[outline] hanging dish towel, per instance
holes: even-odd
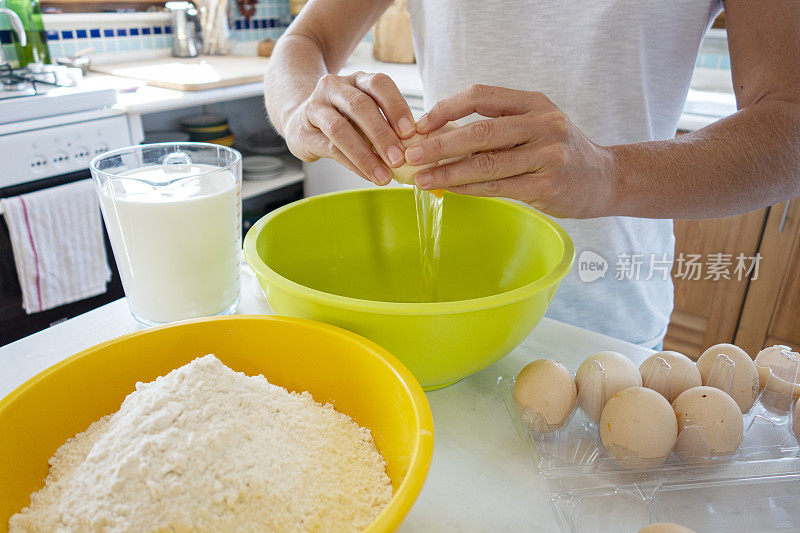
[[[1,200],[0,204],[8,227],[25,310],[29,314],[46,310],[103,293],[111,276],[107,260],[98,200],[91,179]]]

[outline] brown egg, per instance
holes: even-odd
[[[699,462],[709,456],[731,455],[737,451],[743,439],[743,419],[741,410],[734,400],[726,393],[714,387],[700,386],[688,390],[679,395],[672,405],[677,418],[679,435],[675,450],[677,455],[687,462]]]
[[[673,409],[662,395],[646,387],[629,387],[615,394],[606,404],[601,416],[599,427],[601,441],[606,449],[620,465],[630,468],[648,468],[660,466],[669,454],[675,444],[678,431],[677,422]]]
[[[539,359],[532,362],[522,369],[515,380],[513,395],[522,419],[532,430],[538,433],[548,433],[562,427],[569,417],[574,408],[577,396],[577,388],[572,375],[565,366],[551,359]]]
[[[693,361],[683,354],[672,351],[662,351],[654,354],[644,361],[639,368],[644,386],[653,389],[665,396],[668,401],[672,402],[684,391],[702,384],[702,379],[699,371]],[[657,361],[658,357],[662,359],[669,367]],[[670,381],[667,386],[666,380]]]
[[[642,386],[642,380],[641,375],[635,365],[624,355],[611,351],[603,351],[595,354],[584,360],[576,372],[575,379],[578,390],[578,401],[583,411],[594,423],[598,423],[603,409],[607,401],[619,391],[629,387]]]
[[[756,365],[759,378],[759,384],[762,389],[765,388],[770,374],[770,370],[774,368],[782,351],[787,351],[796,357],[800,358],[800,354],[792,351],[790,347],[782,345],[776,345],[761,350],[756,357],[754,361]],[[800,383],[794,382],[793,395],[796,400],[800,396]]]
[[[696,533],[694,530],[678,524],[666,522],[661,522],[649,525],[642,529],[637,533]]]
[[[709,379],[717,357],[721,354],[727,356],[734,364],[733,372],[732,389],[727,391],[736,402],[743,413],[748,411],[754,405],[759,393],[759,381],[758,374],[755,364],[745,351],[733,344],[718,344],[707,349],[697,360],[697,367],[702,377],[702,385],[709,385],[725,390],[725,383],[709,383]],[[720,368],[726,368],[723,364]]]

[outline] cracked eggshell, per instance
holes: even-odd
[[[397,168],[390,168],[393,174],[393,178],[398,182],[410,185],[414,185],[414,178],[416,173],[424,169],[433,167],[434,163],[430,164],[416,166],[405,163],[403,165]],[[419,142],[428,138],[428,134],[422,135],[424,134],[415,133],[410,139],[400,139],[404,149],[405,149]]]
[[[637,387],[642,385],[642,377],[636,366],[626,357],[618,352],[604,351],[595,354],[584,360],[576,372],[575,379],[578,390],[578,400],[583,411],[594,423],[598,423],[605,404],[614,394],[628,387]],[[604,375],[597,372],[595,362],[599,363],[605,371]],[[601,394],[603,377],[605,381],[605,395]]]
[[[776,364],[782,351],[786,350],[799,357],[800,356],[797,352],[793,352],[789,346],[781,345],[774,345],[774,346],[762,349],[758,354],[754,360],[757,370],[759,378],[759,384],[762,389],[766,387],[767,380],[769,377],[771,368]],[[793,389],[793,395],[796,400],[800,396],[800,384],[796,383]]]
[[[730,455],[737,451],[743,439],[743,417],[738,405],[728,394],[716,388],[705,386],[698,386],[684,392],[676,398],[672,405],[677,419],[679,436],[687,425],[702,427],[704,437],[713,455]],[[700,449],[691,449],[700,443],[694,439],[683,440],[679,438],[676,451],[681,457],[703,457],[707,451],[704,444]]]
[[[672,351],[662,351],[654,354],[645,360],[639,368],[644,386],[647,386],[648,378],[659,371],[659,365],[655,364],[658,357],[662,358],[670,365],[669,374],[670,387],[666,398],[669,402],[674,401],[683,391],[702,385],[702,378],[698,369],[694,362],[686,356],[678,352]]]
[[[607,403],[602,412],[599,425],[600,438],[604,446],[620,465],[630,468],[648,468],[660,466],[670,453],[677,439],[678,429],[676,417],[671,405],[662,395],[648,388],[638,386],[624,389],[615,394]]]
[[[574,408],[577,396],[577,388],[572,375],[565,366],[551,359],[539,359],[532,362],[522,369],[518,375],[514,384],[513,395],[523,421],[534,431],[538,433],[548,433],[562,427],[568,419]]]
[[[708,379],[717,356],[723,354],[730,358],[734,363],[733,388],[730,394],[738,405],[742,413],[747,412],[754,404],[759,394],[759,379],[756,365],[746,352],[737,346],[723,343],[712,346],[702,353],[696,363],[701,375],[703,385],[707,385]]]

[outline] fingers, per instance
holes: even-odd
[[[489,117],[495,117],[522,114],[533,109],[553,104],[542,94],[537,92],[524,91],[478,84],[474,84],[454,95],[440,101],[425,115],[417,123],[417,131],[424,134],[437,129],[449,121],[460,119],[474,113]]]
[[[426,164],[483,151],[506,148],[525,143],[533,139],[534,133],[531,129],[529,121],[523,116],[513,116],[474,122],[439,135],[432,136],[408,148],[405,152],[405,158],[408,163],[414,165]]]
[[[387,75],[380,73],[367,74],[359,71],[354,76],[354,82],[356,87],[370,96],[376,101],[389,123],[400,138],[408,138],[414,134],[416,130],[412,113],[405,99],[400,92],[393,80]]]
[[[520,198],[522,192],[527,185],[530,189],[530,184],[525,182],[537,179],[537,176],[533,174],[524,174],[501,179],[481,182],[464,184],[446,188],[446,190],[456,193],[465,195],[489,197]]]
[[[416,185],[421,189],[431,189],[444,188],[471,183],[485,182],[536,171],[542,166],[536,162],[536,152],[529,144],[508,149],[481,153],[447,164],[416,173]]]
[[[320,103],[313,102],[308,105],[306,110],[309,122],[320,130],[347,159],[365,176],[380,185],[387,184],[391,179],[391,172],[376,154],[369,148],[364,140],[346,118],[334,108]]]
[[[376,153],[381,156],[386,163],[393,167],[399,167],[404,163],[403,148],[399,138],[386,120],[377,104],[370,96],[356,88],[349,85],[345,85],[330,95],[330,101],[339,111],[355,123],[371,142]]]

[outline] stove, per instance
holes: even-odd
[[[24,69],[12,69],[7,66],[0,66],[0,198],[16,196],[80,180],[90,179],[89,163],[92,158],[106,151],[134,144],[128,118],[115,106],[117,92],[113,89],[99,89],[81,80],[79,69],[69,71],[64,67],[40,65]],[[0,345],[122,297],[123,292],[110,247],[106,241],[108,261],[113,273],[105,293],[28,316],[21,305],[21,292],[17,278],[12,246],[4,218],[0,216]]]
[[[14,69],[7,65],[0,65],[0,125],[4,125],[42,118],[100,109],[109,108],[116,103],[116,91],[112,89],[88,89],[81,84],[82,76],[79,69],[70,69],[62,66],[38,65],[38,68]],[[10,128],[2,128],[0,134],[7,132]]]
[[[3,163],[0,169],[0,188],[16,185],[79,171],[87,171],[91,158],[105,151],[132,144],[128,121],[121,111],[113,107],[116,102],[116,90],[92,87],[81,81],[80,69],[70,69],[60,66],[40,65],[24,69],[12,69],[7,65],[0,65],[0,159]]]

